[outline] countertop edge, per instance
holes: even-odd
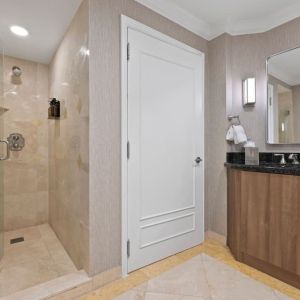
[[[288,166],[283,167],[281,166],[277,166],[257,165],[249,165],[234,163],[230,163],[226,162],[225,161],[224,166],[229,169],[236,169],[249,172],[257,172],[261,173],[278,174],[283,175],[300,176],[300,167],[296,168],[293,165],[292,167]]]

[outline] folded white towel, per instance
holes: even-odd
[[[232,128],[233,126],[234,142],[236,144],[242,144],[247,142],[247,136],[246,136],[244,128],[240,125],[233,125]]]
[[[230,126],[226,135],[226,140],[232,142],[234,141],[234,130],[233,126]]]

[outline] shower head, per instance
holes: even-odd
[[[12,68],[12,72],[15,77],[20,77],[22,75],[22,71],[21,68],[17,67],[19,66],[15,66]]]

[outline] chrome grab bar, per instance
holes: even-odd
[[[8,160],[10,157],[10,152],[9,145],[8,141],[0,140],[0,143],[5,143],[6,145],[6,155],[4,157],[0,157],[0,161]]]

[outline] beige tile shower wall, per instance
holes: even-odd
[[[89,152],[89,96],[88,35],[88,1],[84,1],[73,20],[50,65],[49,77],[50,87],[50,97],[55,97],[60,100],[65,109],[62,108],[62,115],[61,120],[49,120],[49,156],[50,166],[49,178],[50,186],[49,213],[50,223],[60,240],[78,268],[88,270],[89,250]]]
[[[207,41],[195,35],[181,27],[132,0],[90,0],[90,48],[91,52],[90,61],[90,137],[91,141],[90,154],[90,221],[91,229],[90,233],[91,239],[91,272],[95,274],[112,268],[121,264],[121,117],[120,74],[121,70],[120,61],[120,26],[121,14],[126,15],[195,48],[207,53]]]
[[[12,133],[21,133],[25,138],[26,144],[24,149],[19,152],[11,152],[11,159],[5,162],[4,190],[5,192],[4,201],[4,227],[6,231],[36,225],[48,222],[48,141],[47,118],[48,96],[48,66],[33,62],[6,56],[4,58],[4,106],[10,110],[3,115],[4,121],[4,137],[8,137]],[[17,66],[21,68],[23,72],[19,80],[11,76],[13,66]]]

